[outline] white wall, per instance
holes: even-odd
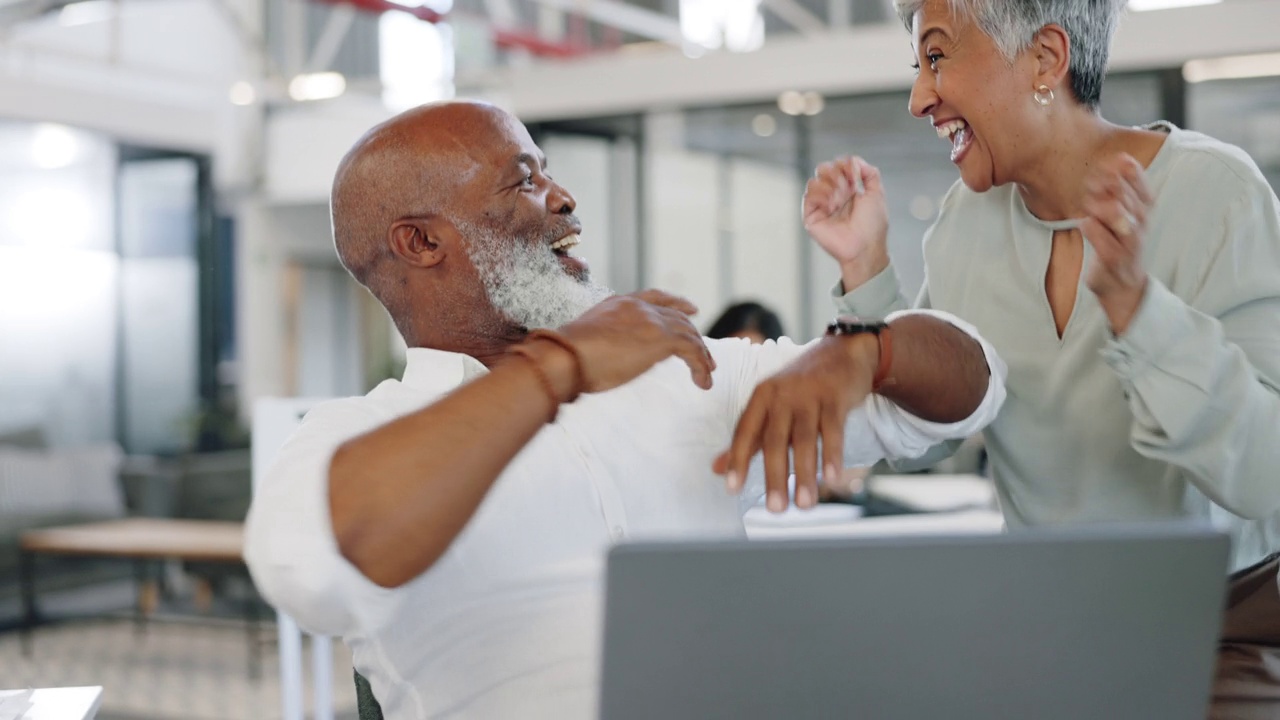
[[[286,205],[327,203],[334,175],[341,159],[362,135],[392,115],[377,99],[352,96],[324,102],[275,109],[266,120],[264,134],[263,197],[272,204]]]
[[[646,178],[648,187],[646,268],[647,285],[686,297],[699,307],[701,314],[696,320],[700,327],[707,325],[716,317],[724,298],[720,275],[717,239],[720,228],[714,194],[706,191],[717,186],[718,158],[704,154],[695,154],[676,148],[655,149],[649,154]]]
[[[695,323],[705,332],[728,304],[749,299],[761,302],[777,311],[789,335],[802,338],[810,337],[801,324],[803,297],[800,287],[799,244],[802,240],[799,224],[800,181],[791,168],[685,149],[681,116],[677,113],[655,113],[648,118],[649,144],[646,172],[646,285],[689,297],[701,309]]]
[[[355,299],[345,288],[336,289],[324,271],[340,270],[333,245],[327,204],[274,205],[259,199],[244,203],[239,214],[241,243],[236,272],[237,318],[240,360],[240,396],[242,412],[248,413],[254,399],[265,396],[291,396],[301,393],[304,373],[306,389],[323,396],[346,389],[346,371],[318,369],[316,365],[297,356],[302,352],[341,353],[338,335],[330,331],[346,321],[333,315],[346,312]],[[314,300],[324,296],[319,308],[301,308],[307,298]],[[317,378],[339,378],[327,390]],[[357,335],[343,341],[359,346]],[[307,276],[309,270],[323,271],[320,275]],[[332,298],[337,293],[346,293],[343,299]],[[320,340],[310,341],[313,334]]]
[[[731,288],[726,292],[722,304],[738,300],[758,300],[778,313],[788,336],[807,340],[810,334],[801,325],[800,260],[799,244],[807,241],[800,229],[799,199],[802,192],[799,180],[792,169],[740,159],[729,161],[729,180],[727,184],[730,223],[728,228],[731,252]]]
[[[0,125],[0,399],[0,431],[38,426],[53,445],[69,445],[113,439],[115,423],[115,338],[119,268],[110,231],[113,221],[111,201],[115,156],[108,142],[88,133],[76,133],[81,155],[77,163],[58,169],[36,169],[29,158],[32,129],[24,124]]]

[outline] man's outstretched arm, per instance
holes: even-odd
[[[725,474],[730,490],[742,488],[750,459],[758,452],[763,452],[769,508],[777,512],[786,508],[788,469],[794,457],[797,506],[809,507],[817,500],[817,470],[833,476],[843,466],[846,436],[860,440],[861,456],[874,447],[876,456],[859,457],[868,464],[884,456],[912,456],[952,436],[975,432],[994,418],[1004,397],[1004,366],[969,326],[936,311],[918,311],[896,315],[889,324],[892,346],[890,365],[882,370],[880,340],[870,333],[822,338],[772,376],[759,382],[740,416],[729,448],[714,461],[714,471]],[[888,377],[870,398],[878,370]],[[861,422],[858,427],[846,427],[852,416]]]

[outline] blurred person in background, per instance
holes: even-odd
[[[974,323],[1009,364],[1009,400],[985,434],[1000,501],[1009,528],[1190,518],[1211,524],[1233,535],[1228,597],[1213,698],[1212,718],[1280,718],[1280,592],[1276,579],[1280,540],[1280,204],[1254,161],[1239,148],[1162,122],[1139,128],[1113,125],[1100,116],[1099,105],[1112,37],[1125,3],[1121,0],[897,0],[898,12],[910,31],[918,65],[909,111],[947,143],[960,175],[923,242],[926,278],[915,307],[943,309]],[[839,310],[873,318],[906,307],[887,250],[888,214],[879,171],[855,156],[820,165],[808,186],[802,213],[808,233],[841,265],[841,281],[834,294]],[[932,463],[955,449],[952,441],[927,454],[920,463]]]
[[[706,333],[707,337],[715,339],[732,338],[745,338],[757,345],[769,340],[777,340],[785,335],[781,321],[773,311],[758,302],[741,302],[727,307]]]

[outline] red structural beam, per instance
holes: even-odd
[[[412,7],[385,0],[314,0],[325,4],[339,5],[346,4],[368,12],[381,13],[389,11],[397,11],[406,13],[414,16],[421,20],[435,24],[444,20],[444,15],[424,6]]]
[[[578,44],[549,41],[531,32],[496,28],[491,28],[492,38],[495,45],[504,49],[521,49],[537,56],[560,58],[568,58],[580,56],[590,52],[590,48]],[[333,5],[347,4],[361,10],[380,14],[389,11],[395,11],[407,13],[425,22],[438,23],[446,19],[444,15],[425,6],[413,7],[398,4],[389,0],[314,0]]]
[[[523,49],[535,55],[547,57],[566,58],[579,57],[592,51],[588,48],[577,44],[549,41],[533,33],[492,28],[492,37],[495,44],[503,49]]]

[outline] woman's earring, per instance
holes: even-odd
[[[1040,85],[1033,94],[1033,98],[1037,104],[1043,107],[1047,107],[1052,103],[1055,98],[1052,88],[1046,85]]]

